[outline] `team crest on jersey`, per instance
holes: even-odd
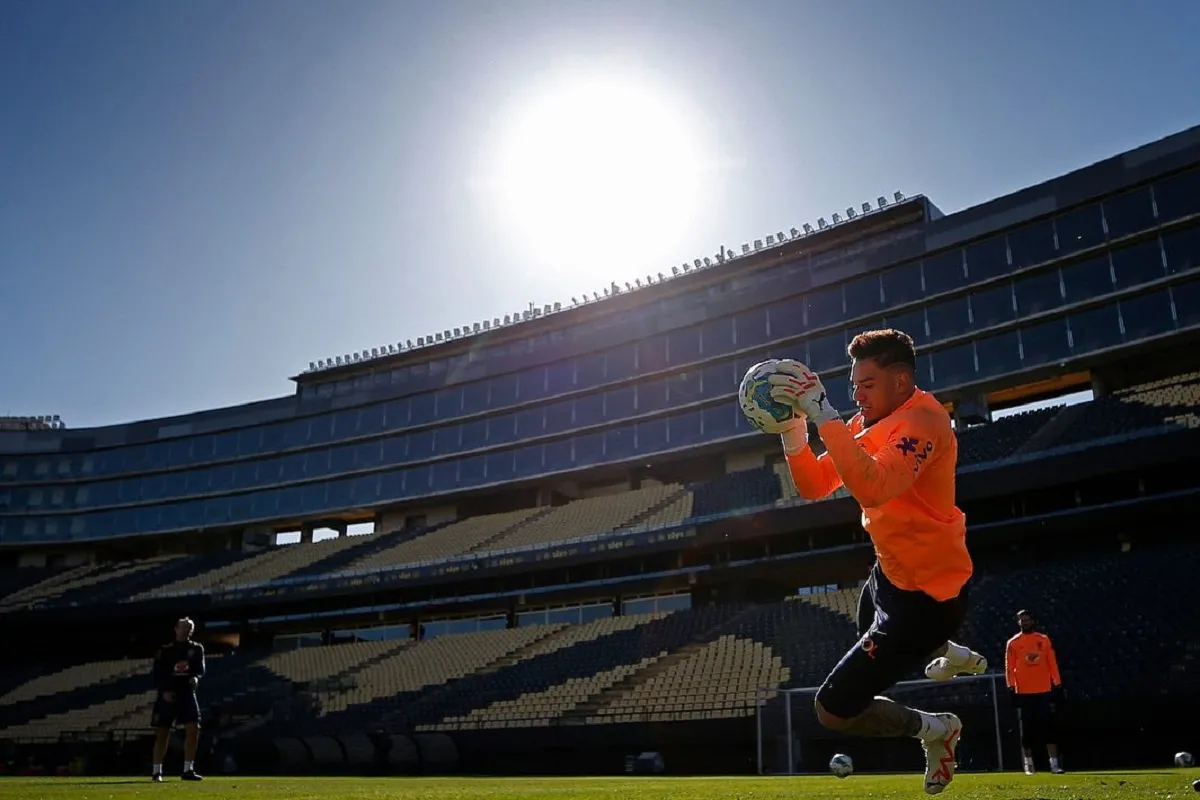
[[[1026,664],[1035,664],[1039,662],[1040,658],[1040,653],[1036,652],[1031,652],[1025,655]]]
[[[189,662],[185,660],[177,661],[174,665],[174,675],[188,675],[190,668]]]

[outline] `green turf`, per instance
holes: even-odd
[[[0,778],[0,800],[123,800],[130,798],[169,797],[235,798],[239,800],[376,800],[380,798],[403,798],[407,800],[518,800],[564,798],[575,800],[670,800],[674,798],[702,800],[781,799],[845,800],[925,797],[919,775],[857,776],[842,780],[828,777],[774,778],[566,778],[562,779],[306,778],[245,778],[213,777],[200,784],[180,782],[176,776],[159,785],[142,778]],[[1192,795],[1191,782],[1200,777],[1200,771],[1192,769],[1145,772],[1078,773],[1065,775],[961,774],[941,797],[965,800],[1104,800],[1120,798],[1185,798]]]

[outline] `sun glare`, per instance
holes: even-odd
[[[495,210],[502,228],[541,262],[565,268],[593,272],[618,257],[663,265],[679,257],[697,233],[691,230],[702,201],[704,161],[696,135],[665,93],[640,80],[591,78],[565,81],[547,91],[539,92],[516,111],[498,139],[490,182]]]

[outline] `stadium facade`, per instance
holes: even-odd
[[[216,695],[253,734],[297,724],[313,737],[371,730],[452,734],[457,751],[495,768],[497,744],[471,745],[471,735],[520,728],[504,741],[534,748],[569,725],[595,754],[621,729],[616,752],[634,745],[680,748],[729,767],[728,742],[744,760],[755,714],[770,725],[779,697],[759,707],[759,689],[810,685],[848,640],[845,604],[870,555],[845,492],[818,504],[798,499],[780,464],[777,444],[748,428],[733,397],[748,366],[767,357],[798,357],[822,373],[837,407],[849,414],[846,342],[863,328],[900,327],[917,341],[920,382],[953,410],[960,434],[960,494],[982,573],[1007,574],[1032,597],[1078,553],[1096,574],[1120,575],[1114,554],[1144,547],[1173,557],[1139,561],[1142,573],[1169,587],[1195,559],[1158,524],[1196,503],[1200,309],[1200,128],[1195,128],[974,208],[946,216],[922,195],[802,235],[780,236],[667,280],[550,314],[519,314],[520,321],[304,372],[288,397],[178,417],[79,431],[53,423],[2,426],[0,439],[0,625],[18,636],[52,623],[74,627],[82,638],[97,620],[123,620],[125,640],[95,645],[115,659],[149,647],[166,614],[194,614],[231,673],[256,676],[267,689],[248,700],[240,678]],[[479,638],[458,672],[437,660],[425,684],[379,666],[416,657],[409,634],[430,643],[452,632]],[[713,657],[753,666],[722,699],[667,702],[686,674],[714,675]],[[369,645],[339,667],[285,669],[276,657],[288,647],[347,640]],[[118,702],[122,712],[83,729],[136,727],[137,687],[117,668],[92,706]],[[985,582],[972,632],[995,639],[1021,596]],[[30,741],[75,730],[43,709],[35,695],[6,726]],[[323,685],[321,712],[282,716],[279,685]],[[993,419],[995,410],[1091,389],[1094,401]],[[599,679],[595,642],[620,638],[631,649]],[[510,673],[559,701],[517,707]],[[376,532],[312,544],[312,531],[367,522]],[[66,655],[50,645],[35,644],[27,667]],[[562,699],[566,678],[594,681],[591,692]],[[1182,659],[1178,633],[1164,628],[1158,648]],[[275,536],[300,530],[301,544],[274,548]],[[456,700],[446,685],[478,691],[477,701]],[[0,684],[23,697],[19,670]],[[295,758],[321,761],[311,742]]]

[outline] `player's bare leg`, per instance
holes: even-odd
[[[170,733],[170,728],[158,728],[156,733],[153,751],[152,781],[158,782],[162,782],[162,773],[163,763],[167,749]]]
[[[199,727],[197,723],[188,723],[185,727],[185,760],[183,770],[183,780],[201,780],[202,778],[195,771],[194,766],[194,762],[198,747],[198,743]]]
[[[949,641],[932,654],[932,658],[925,670],[926,677],[935,681],[945,681],[961,675],[978,675],[986,672],[988,663],[984,656],[963,645]]]
[[[818,721],[828,729],[858,736],[895,738],[908,737],[920,739],[926,755],[925,790],[927,794],[940,794],[954,778],[956,751],[961,736],[962,724],[956,715],[948,713],[932,713],[906,707],[883,697],[876,697],[862,714],[850,719],[838,717],[825,710],[818,700],[815,704]]]

